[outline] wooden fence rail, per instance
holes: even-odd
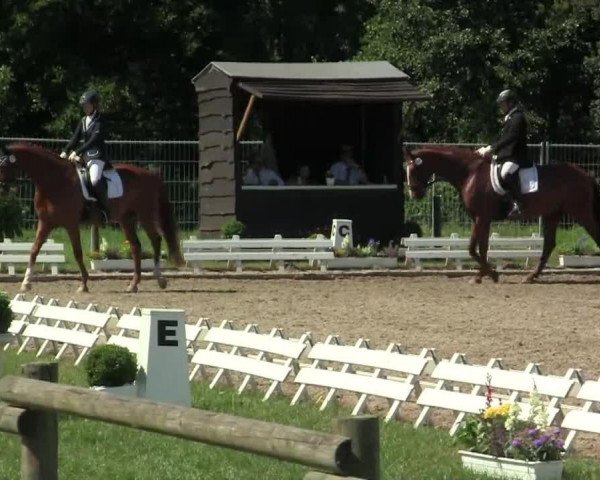
[[[122,397],[79,387],[56,384],[58,370],[55,363],[48,364],[36,363],[24,367],[23,373],[30,378],[7,376],[0,379],[0,398],[6,405],[0,404],[0,431],[21,435],[22,445],[21,480],[52,480],[58,478],[57,454],[58,448],[57,412],[114,424],[271,457],[304,465],[328,474],[379,480],[379,426],[377,416],[350,417],[338,419],[338,434],[325,433],[241,417],[135,398]],[[334,478],[313,473],[309,473],[306,478]],[[51,373],[39,375],[41,369]]]

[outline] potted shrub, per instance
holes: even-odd
[[[334,186],[335,184],[335,177],[332,172],[328,170],[326,173],[326,185],[329,186]]]
[[[124,347],[113,345],[105,344],[92,349],[88,355],[85,362],[85,368],[88,384],[92,389],[125,396],[137,396],[135,381],[138,370],[136,356]]]
[[[128,241],[124,241],[119,249],[110,247],[103,237],[99,251],[90,252],[90,265],[92,271],[133,271],[133,262],[132,258],[131,247]],[[141,269],[144,271],[151,271],[154,267],[154,262],[152,258],[152,254],[142,249],[141,254]]]
[[[234,236],[242,237],[246,230],[245,224],[240,221],[234,219],[227,222],[222,226],[221,230],[222,238],[226,239],[230,239]]]
[[[6,292],[0,292],[0,335],[6,334],[10,325],[12,321],[13,313],[10,306],[10,300]]]
[[[549,427],[546,407],[539,397],[535,389],[530,398],[530,412],[527,418],[523,418],[519,405],[515,403],[493,404],[491,389],[488,382],[486,389],[486,408],[476,415],[469,415],[462,421],[455,437],[458,444],[462,445],[464,449],[459,451],[464,468],[499,478],[538,480],[558,480],[562,479],[564,444],[559,427]]]

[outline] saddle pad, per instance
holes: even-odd
[[[105,171],[103,171],[103,176],[107,181],[107,193],[109,199],[118,198],[123,195],[123,186],[121,178],[116,169]],[[82,168],[77,168],[77,170],[84,198],[89,201],[96,201],[95,197],[90,196],[86,183],[86,171]]]
[[[520,188],[522,194],[534,193],[538,191],[539,186],[537,165],[529,168],[522,168],[519,170]],[[497,164],[493,162],[490,167],[490,178],[494,191],[500,195],[504,195],[508,192],[502,187],[499,177],[500,170],[497,166]]]

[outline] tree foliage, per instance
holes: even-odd
[[[197,107],[191,78],[211,61],[339,61],[355,59],[390,60],[434,96],[432,101],[406,105],[406,137],[416,140],[487,141],[499,128],[495,97],[502,88],[513,87],[521,93],[532,123],[532,141],[596,141],[600,140],[600,4],[595,0],[278,0],[50,0],[3,0],[0,4],[0,113],[0,135],[69,136],[81,114],[77,101],[84,89],[98,88],[111,126],[110,138],[194,138],[197,127]]]

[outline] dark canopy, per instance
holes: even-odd
[[[408,75],[384,61],[370,62],[308,63],[258,63],[212,62],[193,79],[194,83],[208,71],[216,69],[231,78],[237,80],[238,87],[262,99],[319,101],[380,102],[394,102],[410,100],[427,100],[429,96],[410,83]]]

